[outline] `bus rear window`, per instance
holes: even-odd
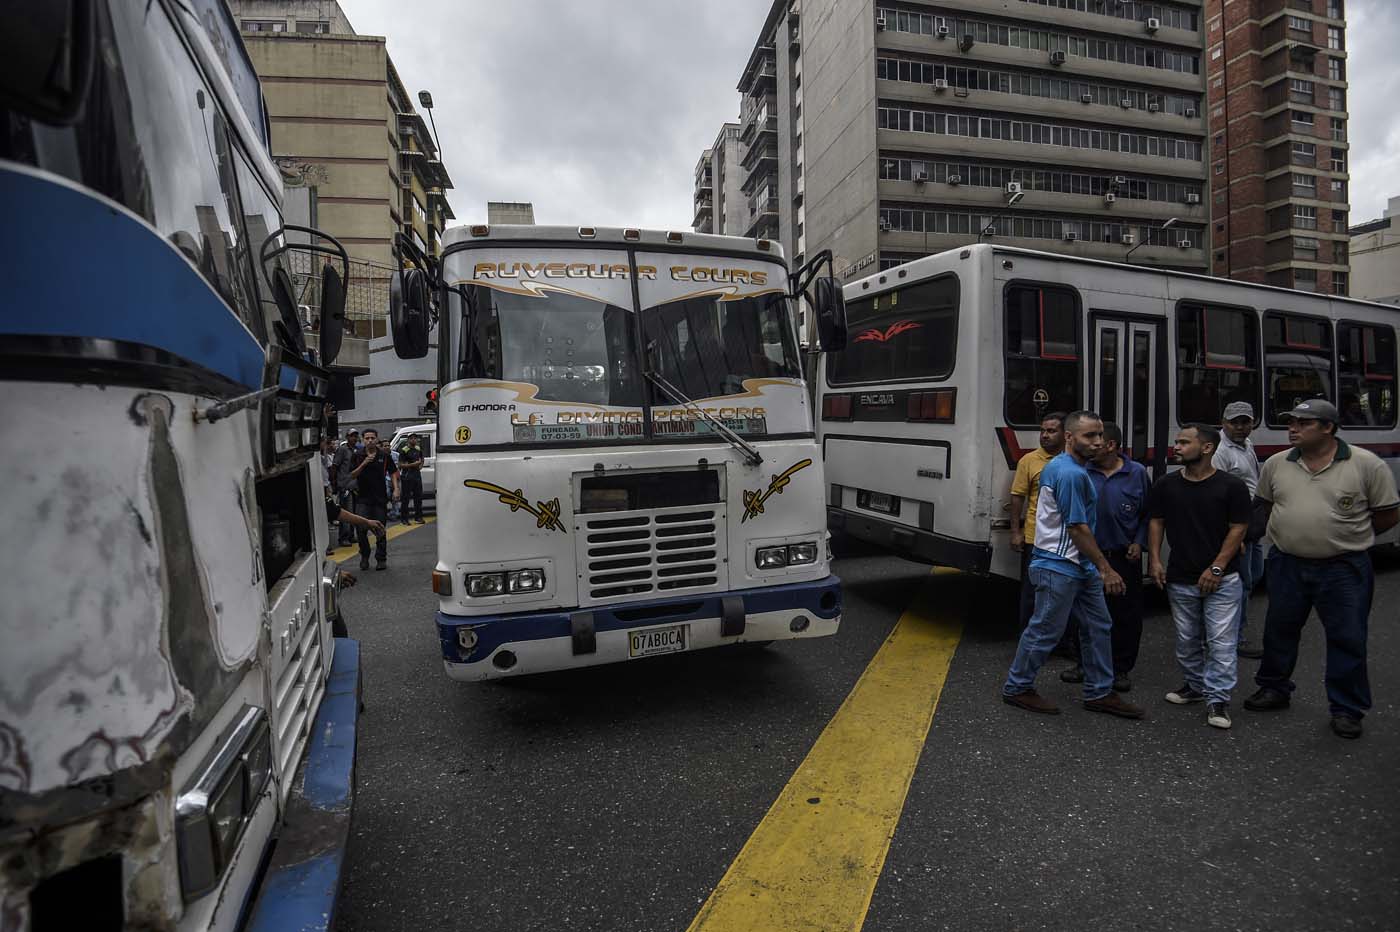
[[[1267,313],[1263,324],[1266,379],[1265,421],[1269,426],[1286,427],[1286,422],[1282,416],[1301,402],[1318,397],[1332,398],[1332,338],[1330,322],[1324,318]]]
[[[1341,322],[1337,324],[1339,407],[1343,425],[1394,428],[1397,420],[1397,378],[1396,335],[1391,327]]]
[[[944,379],[951,375],[955,364],[959,285],[955,275],[946,275],[885,294],[852,302],[848,307],[849,341],[845,350],[830,354],[827,377],[830,384],[877,383],[896,381],[920,381]]]
[[[1080,408],[1080,314],[1078,297],[1072,290],[1038,285],[1011,285],[1006,290],[1005,359],[1005,411],[1008,425],[1026,427],[1037,426],[1045,413],[1056,410],[1070,411]]]
[[[1235,401],[1246,401],[1259,411],[1259,372],[1258,323],[1255,311],[1197,305],[1181,305],[1177,314],[1178,370],[1178,418],[1180,423],[1219,423],[1226,404]]]

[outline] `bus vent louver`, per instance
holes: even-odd
[[[685,507],[610,513],[585,520],[582,561],[586,591],[588,601],[661,598],[689,591],[716,588],[722,580],[725,555],[724,514],[721,507]]]

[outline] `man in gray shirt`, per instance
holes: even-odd
[[[1252,406],[1249,402],[1237,401],[1225,405],[1221,428],[1222,439],[1212,458],[1214,468],[1244,481],[1252,499],[1256,492],[1260,471],[1260,465],[1250,436],[1256,425]],[[1264,550],[1262,538],[1245,539],[1239,559],[1238,570],[1242,586],[1238,618],[1238,640],[1237,653],[1242,657],[1257,659],[1263,657],[1262,649],[1250,644],[1245,637],[1248,602],[1254,587],[1262,580],[1264,569]]]

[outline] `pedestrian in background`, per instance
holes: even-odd
[[[1086,467],[1097,494],[1097,522],[1094,535],[1096,543],[1106,560],[1123,579],[1124,591],[1121,595],[1105,594],[1105,602],[1112,621],[1111,638],[1114,692],[1131,691],[1130,675],[1138,657],[1143,625],[1142,555],[1147,542],[1147,503],[1152,481],[1145,467],[1122,453],[1122,430],[1115,422],[1104,422],[1102,449]],[[1079,683],[1085,678],[1082,666],[1077,664],[1060,675],[1062,682]],[[1069,633],[1075,656],[1081,653],[1078,632],[1072,626]]]
[[[1256,426],[1252,404],[1238,401],[1228,404],[1224,409],[1221,429],[1222,439],[1212,458],[1213,467],[1243,481],[1252,499],[1257,488],[1260,466],[1250,435]],[[1264,544],[1261,536],[1248,532],[1240,555],[1239,568],[1242,589],[1238,622],[1238,656],[1254,659],[1262,658],[1262,649],[1249,643],[1246,636],[1248,602],[1254,589],[1262,579],[1264,567]]]
[[[1054,412],[1043,416],[1040,423],[1039,446],[1021,457],[1017,464],[1011,490],[1012,532],[1010,536],[1011,549],[1020,554],[1020,579],[1019,626],[1024,629],[1033,612],[1035,603],[1035,589],[1029,579],[1029,565],[1034,548],[1035,532],[1035,518],[1042,471],[1047,464],[1065,449],[1064,412]]]
[[[401,509],[404,525],[409,524],[411,516],[416,512],[416,523],[424,524],[422,505],[423,491],[421,471],[425,460],[420,445],[420,437],[416,434],[411,434],[407,439],[407,445],[399,454],[397,464],[401,473],[402,502]]]
[[[353,512],[355,507],[355,493],[356,483],[351,477],[355,455],[361,450],[358,430],[351,429],[347,432],[345,441],[337,450],[332,460],[332,475],[338,503],[342,509]],[[348,522],[339,522],[337,534],[339,546],[347,546],[355,541],[355,532]]]
[[[1267,558],[1268,609],[1265,622],[1264,655],[1255,679],[1259,689],[1244,702],[1246,710],[1259,711],[1286,708],[1290,703],[1301,630],[1315,607],[1326,634],[1326,686],[1333,732],[1343,738],[1359,738],[1362,733],[1361,719],[1372,704],[1366,662],[1368,623],[1375,578],[1369,552],[1376,536],[1400,523],[1400,496],[1389,468],[1375,454],[1338,438],[1338,409],[1323,398],[1301,402],[1289,414],[1288,434],[1292,449],[1270,456],[1261,470],[1257,494],[1274,548]]]
[[[400,509],[398,496],[389,495],[393,488],[388,473],[385,478],[386,493],[389,497],[388,504],[387,518],[392,520],[398,518]],[[382,455],[393,462],[397,467],[398,459],[398,453],[392,450],[390,441],[386,438],[379,440],[379,445]],[[395,475],[394,483],[399,482],[398,474]]]
[[[355,479],[357,501],[355,513],[372,521],[386,522],[388,502],[399,497],[398,476],[392,459],[379,444],[377,430],[367,429],[363,432],[364,450],[355,456],[351,476]],[[360,527],[355,531],[359,546],[361,570],[368,570],[370,550],[366,528]],[[376,570],[385,570],[387,563],[387,531],[376,534]]]
[[[1176,456],[1184,468],[1163,478],[1154,486],[1149,507],[1150,576],[1166,592],[1176,630],[1176,654],[1184,676],[1183,684],[1165,695],[1168,702],[1182,705],[1206,701],[1208,725],[1224,729],[1232,727],[1228,703],[1237,680],[1238,612],[1240,596],[1239,551],[1250,522],[1250,496],[1243,481],[1213,467],[1213,456],[1220,443],[1220,432],[1211,425],[1190,425],[1179,430],[1175,443]],[[1171,548],[1168,563],[1162,564],[1161,552],[1164,536]]]
[[[1028,711],[1058,715],[1059,707],[1036,693],[1034,686],[1040,668],[1062,636],[1068,623],[1077,623],[1082,636],[1081,662],[1084,670],[1083,705],[1088,710],[1129,718],[1142,718],[1143,710],[1124,701],[1112,688],[1111,621],[1104,599],[1104,594],[1122,595],[1125,582],[1100,551],[1093,536],[1098,512],[1094,486],[1084,466],[1098,454],[1103,442],[1103,423],[1094,412],[1076,411],[1065,418],[1066,449],[1041,471],[1034,548],[1028,573],[1035,588],[1035,610],[1022,635],[1003,689],[1003,701]]]

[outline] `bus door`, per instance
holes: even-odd
[[[1159,428],[1166,428],[1158,404],[1165,400],[1165,370],[1159,358],[1159,342],[1162,338],[1163,322],[1140,318],[1116,317],[1095,312],[1091,317],[1094,341],[1091,359],[1096,361],[1090,372],[1090,408],[1098,412],[1104,420],[1116,422],[1122,428],[1124,452],[1158,475],[1171,451],[1164,448],[1165,434],[1159,435]]]

